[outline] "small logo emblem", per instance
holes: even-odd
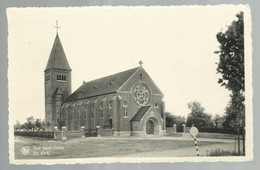
[[[25,146],[21,148],[21,151],[23,155],[29,155],[30,153],[30,148],[27,146]]]

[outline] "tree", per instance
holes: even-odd
[[[217,126],[218,128],[219,124],[218,126],[219,122],[222,122],[222,127],[223,125],[224,127],[223,122],[225,118],[224,116],[220,116],[219,114],[216,114],[213,119],[213,121],[216,127]]]
[[[21,129],[21,125],[19,121],[17,120],[16,119],[16,124],[14,126],[14,130],[16,130]]]
[[[185,117],[181,116],[177,116],[170,113],[171,112],[167,112],[165,113],[166,115],[166,127],[173,127],[174,124],[178,125],[176,126],[180,125],[180,128],[185,122]]]
[[[66,126],[66,123],[64,119],[57,119],[57,123],[58,129],[60,129],[61,131],[62,126]]]
[[[25,122],[25,127],[28,131],[29,128],[30,130],[34,128],[35,126],[35,118],[34,120],[33,116],[27,118],[27,122]]]
[[[167,112],[165,113],[166,119],[166,127],[173,127],[174,121],[172,120],[174,120],[173,116],[174,117],[171,113]]]
[[[42,129],[45,130],[46,123],[44,118],[41,123]]]
[[[242,125],[244,126],[245,119],[244,96],[245,87],[244,68],[244,25],[243,12],[236,15],[238,19],[237,21],[233,21],[231,25],[230,25],[225,33],[220,32],[216,34],[217,39],[220,44],[220,51],[215,52],[219,54],[219,61],[217,69],[217,73],[220,73],[223,77],[217,82],[226,88],[231,91],[231,100],[226,109],[226,124],[232,121],[238,122],[237,121],[238,118],[242,118]],[[233,126],[240,126],[240,124],[237,124]],[[239,106],[239,109],[236,107]]]
[[[220,51],[215,51],[217,52],[214,52],[219,54],[219,61],[217,69],[217,72],[221,74],[222,78],[219,79],[218,83],[230,90],[230,91],[235,92],[244,91],[245,87],[244,70],[244,29],[243,12],[240,13],[236,15],[238,19],[237,21],[233,21],[231,25],[229,26],[227,31],[224,33],[220,32],[216,34],[217,39],[220,44],[219,49],[220,47]]]
[[[187,126],[191,126],[193,125],[197,127],[208,127],[213,126],[211,119],[213,117],[210,114],[204,113],[204,109],[199,102],[195,101],[193,102],[188,103],[188,108],[192,110],[191,111],[188,116],[187,119]]]
[[[51,124],[50,122],[46,122],[45,125],[45,130],[48,129],[49,132],[49,126],[50,128]],[[46,128],[46,127],[47,127],[48,128]]]
[[[186,120],[184,116],[174,116],[174,121],[173,119],[174,124],[182,126],[182,124],[185,124],[186,122]]]
[[[31,117],[26,118],[26,122],[22,123],[24,124],[19,124],[21,123],[17,120],[15,125],[14,126],[15,130],[22,129],[29,130],[36,129],[40,130],[38,129],[44,129],[45,127],[45,122],[43,119],[41,122],[41,119],[34,119],[33,116],[29,116]]]
[[[226,127],[232,127],[236,128],[238,127],[245,126],[245,110],[244,101],[245,99],[243,95],[239,93],[235,93],[230,95],[231,99],[231,100],[228,104],[226,108],[226,112],[225,121],[223,122],[223,126]]]
[[[36,119],[35,122],[35,126],[37,129],[41,129],[42,128],[42,124],[41,119]]]
[[[183,126],[182,125],[186,123],[186,118],[183,116],[174,116],[174,120],[173,121],[175,125],[176,123],[177,127],[177,131],[179,132],[183,130]]]
[[[244,103],[245,97],[244,90],[245,92],[244,61],[244,19],[243,12],[241,12],[235,16],[239,18],[231,24],[228,28],[226,32],[220,32],[216,34],[217,39],[220,44],[220,51],[216,51],[215,53],[219,54],[219,61],[217,69],[217,73],[220,73],[223,77],[219,79],[218,83],[225,87],[231,91],[231,96],[230,94],[231,99],[226,108],[226,118],[223,124],[224,126],[228,127],[228,126],[236,128],[242,127],[243,131],[243,152],[245,155],[244,144],[244,137],[245,115],[245,107]],[[239,137],[240,133],[238,133],[238,143],[240,141]],[[239,151],[240,154],[240,148]]]
[[[244,66],[244,21],[243,12],[241,12],[235,16],[239,19],[232,22],[225,33],[220,32],[216,34],[217,39],[220,44],[220,51],[216,51],[219,55],[219,61],[217,69],[217,72],[221,74],[222,78],[217,82],[229,90],[233,93],[230,95],[231,100],[226,108],[226,118],[225,125],[228,126],[231,122],[235,122],[234,126],[238,127],[240,126],[244,126],[245,122],[245,109],[244,102],[245,98],[244,93],[245,89]],[[241,119],[239,121],[236,119]]]
[[[173,127],[174,124],[178,125],[177,126],[177,130],[183,129],[182,128],[182,123],[183,125],[186,121],[185,122],[185,117],[181,116],[177,116],[170,113],[171,112],[167,112],[165,113],[166,117],[166,127]]]

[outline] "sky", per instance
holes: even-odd
[[[213,52],[218,50],[219,44],[216,39],[216,34],[221,31],[225,31],[232,21],[236,19],[235,15],[248,7],[242,6],[196,6],[158,7],[98,7],[72,8],[11,8],[7,10],[8,22],[8,54],[9,66],[8,70],[9,104],[9,114],[13,121],[25,122],[26,118],[31,117],[44,119],[44,72],[56,34],[55,23],[59,20],[59,36],[72,71],[72,91],[76,90],[83,82],[92,80],[139,66],[138,62],[142,59],[144,68],[164,94],[164,100],[166,104],[166,111],[176,115],[187,116],[190,112],[187,104],[192,101],[200,102],[206,113],[223,115],[229,99],[229,91],[217,83],[220,76],[216,70],[219,57]]]

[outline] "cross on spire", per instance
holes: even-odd
[[[143,63],[141,59],[139,62],[139,63],[141,67]]]
[[[60,27],[58,25],[58,21],[56,21],[56,26],[53,27],[56,28],[56,32],[58,35],[58,29],[60,29]]]

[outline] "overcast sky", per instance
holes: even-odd
[[[44,118],[44,72],[56,34],[55,21],[59,20],[59,35],[69,63],[72,70],[72,91],[76,90],[84,81],[88,81],[119,72],[139,66],[138,62],[142,59],[144,68],[164,94],[164,99],[167,111],[177,115],[188,116],[189,110],[186,103],[196,100],[201,103],[207,113],[222,115],[229,100],[229,91],[217,83],[219,76],[216,72],[218,57],[215,53],[219,45],[216,39],[216,34],[220,31],[225,31],[232,21],[236,19],[235,15],[240,11],[245,10],[245,6],[213,6],[201,7],[197,6],[191,7],[98,7],[76,8],[13,8],[8,10],[8,48],[9,68],[8,72],[9,84],[9,110],[14,119],[24,122],[27,117]]]

